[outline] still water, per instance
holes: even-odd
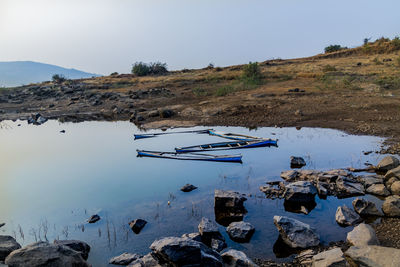
[[[50,121],[41,126],[27,125],[26,121],[3,121],[0,130],[0,221],[7,224],[0,229],[0,234],[13,235],[23,246],[36,240],[75,239],[86,241],[92,248],[88,261],[95,266],[107,266],[109,258],[124,252],[147,253],[149,245],[157,238],[165,236],[180,236],[185,233],[195,232],[202,216],[214,219],[213,206],[214,189],[235,190],[252,196],[244,203],[249,213],[243,218],[257,228],[249,244],[240,244],[230,241],[223,226],[219,226],[229,246],[243,251],[251,257],[277,259],[281,253],[274,254],[274,245],[279,235],[273,223],[273,215],[286,215],[300,220],[316,228],[324,244],[345,239],[347,233],[352,228],[343,228],[337,225],[334,218],[337,206],[344,204],[351,206],[352,198],[340,200],[330,196],[326,201],[316,198],[317,206],[308,215],[286,212],[282,200],[265,199],[258,188],[267,181],[279,180],[280,172],[290,168],[289,159],[292,155],[305,157],[308,169],[325,169],[351,167],[362,167],[365,162],[375,163],[383,156],[373,153],[364,156],[363,151],[377,150],[383,140],[377,137],[349,135],[336,130],[313,128],[261,128],[254,130],[238,127],[212,127],[217,130],[279,139],[278,147],[271,147],[217,152],[221,154],[242,153],[244,164],[172,160],[136,157],[136,149],[171,151],[174,147],[224,141],[224,139],[203,134],[176,134],[134,141],[133,134],[141,132],[136,126],[128,122],[100,122],[62,123]],[[146,219],[148,223],[139,235],[133,234],[127,223],[136,218]],[[183,193],[178,189],[186,183],[194,184],[199,188],[189,193]],[[84,221],[94,214],[99,214],[102,219],[94,224],[88,224]],[[380,200],[371,196],[366,197],[380,205]],[[206,127],[194,127],[186,130],[206,129]]]

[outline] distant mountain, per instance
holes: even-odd
[[[47,64],[29,61],[16,61],[12,62],[0,62],[0,87],[13,87],[33,83],[47,81],[51,80],[54,74],[61,74],[70,79],[88,78],[94,76],[101,76],[99,75],[85,72],[74,69],[68,69],[54,65]]]

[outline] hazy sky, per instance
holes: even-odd
[[[313,0],[140,0],[0,0],[0,61],[31,60],[102,74],[108,74],[115,71],[128,73],[134,61],[159,61],[166,62],[170,69],[201,68],[212,62],[217,66],[222,66],[276,58],[289,58],[313,55],[322,52],[325,46],[336,43],[348,46],[356,46],[362,43],[363,38],[368,37],[375,39],[382,36],[393,37],[400,34],[400,0],[337,0],[333,1]]]

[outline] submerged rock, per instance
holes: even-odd
[[[306,165],[306,164],[305,160],[301,157],[299,157],[291,156],[290,159],[290,164],[291,168],[301,168]]]
[[[83,259],[87,260],[90,250],[90,246],[85,242],[77,240],[54,240],[54,244],[67,246],[68,247],[80,253]]]
[[[394,248],[373,245],[369,246],[357,247],[355,246],[351,247],[344,253],[347,260],[352,266],[374,267],[378,266],[395,267],[399,266],[400,258],[400,250]]]
[[[356,212],[349,208],[345,205],[338,207],[337,209],[335,218],[337,223],[341,225],[350,226],[358,223],[362,221],[362,220],[358,214]]]
[[[382,209],[385,215],[391,217],[400,217],[400,196],[394,195],[393,195],[386,198],[385,199],[382,205]]]
[[[41,241],[24,247],[14,251],[6,258],[5,263],[10,266],[50,267],[56,266],[71,267],[88,267],[90,266],[82,257],[80,253],[67,247],[67,246],[55,244],[51,244],[47,242],[43,242]]]
[[[115,257],[111,258],[109,262],[110,264],[119,265],[127,265],[136,260],[140,258],[141,257],[137,254],[128,253],[124,253],[120,255]]]
[[[101,219],[99,215],[95,214],[96,215],[92,215],[88,220],[88,223],[94,223],[100,220]]]
[[[377,170],[381,172],[386,172],[399,166],[400,164],[399,160],[396,157],[392,156],[386,156],[380,161],[376,167]]]
[[[0,228],[4,226],[6,224],[4,223],[0,223]]]
[[[375,233],[374,229],[370,226],[364,223],[362,223],[357,226],[350,232],[347,235],[347,240],[351,245],[358,246],[375,245],[379,245],[379,242]]]
[[[346,261],[343,254],[342,250],[339,248],[334,248],[329,250],[328,250],[317,254],[313,256],[312,261],[312,266],[315,267],[338,267],[342,266],[345,267],[346,265]]]
[[[0,261],[4,261],[7,256],[13,251],[18,249],[22,247],[20,245],[13,237],[9,236],[6,236],[0,235]]]
[[[283,241],[288,245],[293,248],[306,248],[316,246],[320,243],[319,236],[309,225],[294,219],[282,216],[274,216],[274,222],[281,236]]]
[[[361,216],[383,216],[382,212],[379,211],[376,207],[374,203],[366,200],[362,198],[357,198],[351,202],[355,211]]]
[[[142,219],[136,219],[132,221],[129,224],[130,227],[135,234],[139,234],[143,228],[144,228],[147,223],[148,222]]]
[[[314,201],[317,190],[315,186],[310,182],[306,181],[297,181],[299,182],[294,182],[287,185],[285,190],[284,195],[285,200],[295,202],[310,202]]]
[[[191,184],[187,184],[183,186],[180,190],[184,192],[190,192],[196,189],[197,189],[197,187]]]
[[[152,251],[152,256],[157,260],[159,264],[164,264],[174,266],[208,266],[212,267],[215,266],[222,267],[222,259],[220,255],[215,251],[209,248],[202,243],[187,238],[171,237],[166,237],[153,242],[150,247]]]
[[[246,254],[240,251],[232,249],[229,249],[221,255],[225,266],[249,267],[257,267],[257,265],[249,258],[248,258]]]
[[[244,206],[244,201],[247,201],[246,197],[239,193],[233,191],[215,190],[214,199],[214,209],[216,221],[221,224],[225,226],[234,221],[241,221],[246,212],[247,212]]]
[[[240,242],[248,242],[251,238],[255,231],[255,229],[250,223],[241,221],[243,222],[232,222],[226,229],[229,236],[233,241]]]

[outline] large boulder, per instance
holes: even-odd
[[[370,185],[366,190],[367,193],[380,196],[386,196],[390,195],[390,193],[387,189],[384,184],[372,184],[374,185]]]
[[[83,259],[87,260],[90,250],[90,246],[86,243],[82,241],[76,240],[54,240],[54,244],[63,245],[68,247],[80,253]]]
[[[13,251],[18,249],[22,247],[20,245],[13,237],[9,236],[6,236],[0,235],[0,261],[4,261],[7,256]]]
[[[392,177],[400,179],[400,166],[399,166],[395,168],[390,170],[385,174],[385,178],[386,180],[392,178]]]
[[[112,258],[110,259],[109,263],[115,265],[127,265],[140,258],[141,257],[137,254],[129,253],[124,253],[120,255]]]
[[[294,219],[283,216],[274,216],[274,223],[278,230],[283,241],[288,245],[293,248],[306,248],[316,246],[320,243],[320,237],[309,225]]]
[[[394,195],[393,195],[386,198],[385,199],[382,205],[382,209],[385,215],[391,217],[400,217],[400,196]]]
[[[356,246],[375,245],[379,245],[379,242],[373,228],[367,224],[363,223],[362,223],[357,226],[350,232],[347,235],[347,241],[352,245]]]
[[[287,185],[284,193],[284,197],[286,201],[297,202],[311,202],[315,200],[315,196],[317,193],[317,189],[311,182],[305,181],[297,181],[299,182],[294,182]]]
[[[152,251],[152,256],[157,260],[160,265],[164,264],[175,267],[182,266],[208,266],[212,267],[215,266],[222,267],[222,259],[220,255],[215,251],[209,248],[205,245],[203,243],[192,240],[193,239],[174,237],[167,237],[155,241],[151,244],[150,248]]]
[[[400,260],[400,250],[394,248],[386,247],[371,245],[372,246],[354,247],[356,246],[351,247],[344,253],[347,260],[351,266],[374,267],[378,266],[391,267],[395,267],[399,266]]]
[[[386,156],[380,161],[376,167],[377,170],[381,172],[386,172],[399,166],[400,164],[399,160],[396,157],[392,156]]]
[[[225,226],[234,221],[239,221],[243,220],[246,210],[243,202],[247,200],[245,196],[237,192],[220,190],[215,190],[214,199],[214,208],[216,221],[221,224]]]
[[[391,184],[390,189],[393,195],[400,195],[400,181],[395,181]]]
[[[230,249],[226,251],[221,255],[223,260],[224,264],[225,267],[257,267],[257,265],[249,258],[248,258],[246,254],[240,251],[232,249]]]
[[[250,223],[241,221],[243,222],[232,222],[226,229],[229,236],[233,241],[240,242],[248,242],[251,238],[255,230],[255,229]]]
[[[350,226],[358,223],[362,221],[362,220],[358,214],[356,212],[349,208],[345,205],[341,206],[340,205],[337,209],[335,217],[337,223],[341,225],[348,226]]]
[[[361,216],[383,216],[382,212],[377,209],[375,204],[362,198],[357,198],[351,202],[355,211]]]
[[[345,267],[346,265],[346,261],[340,248],[335,248],[328,250],[317,254],[312,257],[312,266],[315,267]]]
[[[43,242],[41,241],[24,247],[14,251],[6,258],[5,263],[11,267],[29,266],[32,267],[86,267],[90,266],[82,257],[80,253],[66,246],[57,244],[51,244],[47,242]]]
[[[343,198],[355,196],[364,195],[364,186],[360,183],[356,182],[356,181],[344,176],[340,176],[336,181],[337,195],[339,198]]]

